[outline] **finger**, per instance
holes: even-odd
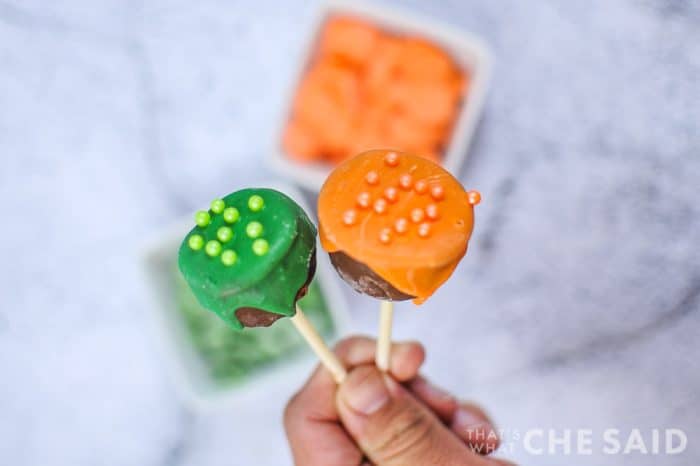
[[[303,387],[288,403],[284,412],[284,425],[295,464],[300,465],[320,466],[329,464],[356,465],[360,463],[363,455],[339,423],[334,401],[337,385],[330,373],[323,366],[318,365]],[[352,348],[355,337],[339,342],[338,347],[347,351]]]
[[[341,420],[346,429],[371,461],[378,466],[387,466],[403,464],[443,464],[471,466],[486,465],[485,460],[474,454],[442,423],[440,419],[419,401],[404,387],[372,365],[358,367],[350,371],[346,380],[340,385],[336,398],[337,409]]]
[[[418,399],[425,403],[444,423],[450,425],[459,406],[457,399],[448,392],[430,382],[420,375],[409,383],[408,387]]]
[[[422,345],[417,342],[402,342],[397,343],[392,343],[389,372],[398,382],[404,382],[415,378],[418,374],[420,368],[425,360],[425,351]]]
[[[459,403],[455,397],[445,390],[433,384],[421,376],[419,376],[409,384],[409,389],[445,423],[449,426],[454,433],[461,439],[475,452],[481,454],[490,454],[498,448],[500,441],[498,434],[490,419],[481,408],[471,403]]]
[[[465,442],[473,452],[483,455],[488,455],[496,451],[500,444],[500,438],[498,433],[492,422],[483,410],[475,404],[466,402],[461,402],[450,425],[451,430]]]
[[[319,367],[306,384],[288,403],[284,412],[284,424],[295,465],[321,466],[330,465],[357,466],[363,457],[362,453],[339,423],[334,405],[334,397],[336,389],[336,385],[329,372]]]
[[[409,342],[392,342],[389,372],[395,379],[403,382],[413,379],[418,375],[418,371],[425,360],[425,351],[421,343],[409,341]],[[355,367],[361,365],[374,363],[376,352],[376,341],[371,338],[360,336],[358,337],[352,337],[342,341],[336,346],[335,351],[341,360],[349,367]]]

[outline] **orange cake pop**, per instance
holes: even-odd
[[[450,276],[466,252],[474,221],[473,207],[481,201],[478,191],[465,191],[460,182],[442,167],[422,157],[386,150],[372,150],[349,159],[333,171],[321,189],[318,202],[319,232],[322,246],[328,252],[337,271],[356,291],[388,301],[412,299],[419,305],[433,294]]]

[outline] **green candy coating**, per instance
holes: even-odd
[[[237,191],[222,198],[226,206],[222,215],[214,215],[206,227],[195,227],[188,233],[179,250],[178,263],[181,272],[197,299],[204,307],[214,312],[233,328],[242,329],[242,325],[235,314],[236,310],[247,307],[258,309],[285,316],[294,316],[298,291],[307,283],[315,253],[316,239],[316,229],[302,209],[291,199],[278,191],[254,188]],[[223,252],[217,233],[221,227],[229,227],[234,234]],[[189,248],[188,241],[193,234],[201,235],[206,245],[204,251],[197,251]],[[259,196],[264,207],[256,210],[250,208],[249,203],[253,196]],[[211,241],[217,244],[216,260],[207,253]],[[253,237],[249,236],[249,229],[253,230]],[[263,225],[266,226],[263,239]]]
[[[231,250],[225,250],[221,255],[221,262],[226,266],[231,266],[235,264],[237,260],[237,255],[235,251]]]
[[[263,227],[261,223],[256,221],[252,221],[246,225],[246,234],[248,237],[253,239],[258,238],[263,234]]]
[[[223,217],[225,222],[228,223],[234,223],[238,221],[240,217],[240,214],[238,210],[234,207],[227,207],[223,212]]]
[[[196,234],[189,236],[188,242],[188,246],[193,250],[197,251],[201,249],[204,245],[204,240],[202,236],[197,234]]]
[[[211,220],[211,218],[210,214],[206,211],[198,211],[195,215],[195,222],[198,226],[203,228],[209,225]]]
[[[263,209],[264,205],[264,200],[261,196],[257,195],[252,195],[248,200],[248,207],[251,211],[256,212],[257,212]]]
[[[219,199],[216,199],[211,202],[210,208],[213,212],[217,214],[221,214],[224,210],[226,206],[223,200]]]
[[[252,249],[254,253],[258,256],[262,256],[266,254],[269,250],[269,243],[264,239],[257,239],[253,242],[252,247]]]
[[[233,237],[234,234],[232,229],[231,228],[226,226],[221,226],[217,231],[217,238],[223,243],[230,241]]]
[[[221,253],[222,247],[220,242],[216,240],[211,240],[206,243],[205,250],[206,254],[211,257],[215,257],[219,255]]]

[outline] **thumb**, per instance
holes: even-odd
[[[352,436],[368,458],[377,466],[430,464],[435,465],[474,466],[488,463],[470,452],[459,439],[446,428],[435,415],[426,408],[399,384],[373,366],[360,366],[349,373],[337,392],[336,403],[340,419],[348,432]]]

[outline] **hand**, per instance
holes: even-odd
[[[419,343],[393,343],[389,375],[383,374],[374,366],[375,340],[363,337],[354,337],[340,342],[335,351],[348,370],[348,378],[338,387],[328,372],[319,366],[304,386],[289,402],[285,411],[285,427],[296,466],[354,466],[369,464],[380,466],[402,465],[503,466],[511,463],[482,456],[474,452],[489,453],[496,449],[499,441],[491,422],[481,409],[471,404],[459,403],[454,397],[432,385],[417,373],[424,360],[424,350]]]

